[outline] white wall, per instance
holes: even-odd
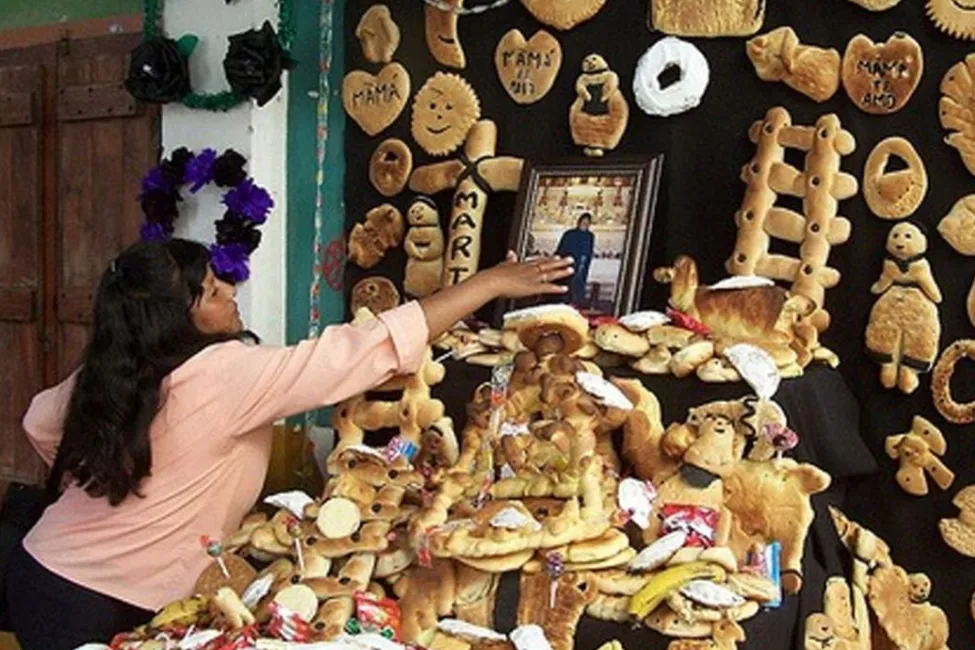
[[[287,77],[285,73],[283,90],[260,110],[252,101],[224,113],[188,109],[178,104],[168,104],[163,108],[162,137],[164,156],[182,145],[196,151],[209,147],[221,152],[231,147],[248,159],[248,170],[257,183],[269,191],[276,203],[268,220],[260,229],[263,233],[260,247],[251,258],[251,278],[239,288],[238,300],[245,322],[268,344],[284,344],[286,337],[286,187]],[[216,0],[166,0],[164,11],[164,30],[170,38],[177,39],[188,33],[196,34],[200,40],[190,60],[190,72],[194,90],[198,92],[216,92],[227,89],[222,63],[227,47],[227,36],[252,28],[260,28],[266,18],[277,28],[277,10],[274,0],[238,0],[230,5]],[[211,185],[194,196],[184,196],[176,234],[210,244],[215,234],[213,223],[223,215],[219,189]]]

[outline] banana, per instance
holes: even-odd
[[[208,610],[208,599],[198,596],[173,602],[163,608],[150,622],[150,628],[157,629],[167,627],[178,627],[187,626],[197,623]]]
[[[617,639],[612,641],[608,642],[599,648],[599,650],[625,650],[622,645]]]
[[[640,621],[650,614],[670,595],[691,581],[698,579],[706,579],[718,582],[725,582],[727,576],[724,568],[716,564],[698,561],[668,568],[653,576],[647,584],[635,595],[631,598],[628,612]]]

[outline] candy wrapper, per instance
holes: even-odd
[[[799,441],[798,434],[786,426],[779,423],[768,423],[763,426],[762,435],[774,449],[777,457],[781,458],[784,452],[789,451],[797,446]]]
[[[620,481],[617,494],[619,508],[624,514],[626,519],[631,520],[642,529],[649,529],[652,508],[657,496],[657,491],[650,481],[643,481],[633,478],[627,478]]]
[[[385,448],[384,453],[385,458],[391,463],[395,461],[397,457],[404,456],[408,461],[412,461],[418,449],[415,444],[398,436],[390,440]]]
[[[180,650],[208,650],[220,641],[224,636],[223,632],[215,630],[203,630],[199,631],[192,631],[185,636],[179,643]]]
[[[275,578],[273,574],[269,574],[262,577],[255,579],[245,590],[241,598],[242,603],[250,610],[255,610],[262,599],[269,593],[274,583]]]
[[[672,504],[665,504],[661,510],[662,523],[661,528],[661,535],[680,530],[688,533],[684,546],[711,548],[715,542],[715,531],[720,514],[715,510],[708,507]]]
[[[311,640],[312,632],[310,624],[294,612],[282,606],[276,602],[272,602],[268,608],[271,614],[271,619],[267,626],[267,631],[270,636],[281,640],[302,643]]]
[[[500,430],[504,413],[504,407],[507,400],[507,392],[514,366],[512,363],[504,363],[493,368],[490,385],[491,385],[491,397],[490,401],[491,409],[490,430],[497,436]]]
[[[769,400],[774,396],[778,389],[781,381],[781,377],[774,360],[768,352],[756,346],[742,343],[731,346],[723,351],[724,356],[734,367],[742,378],[752,389],[760,399]]]
[[[708,327],[699,321],[683,313],[668,307],[666,314],[670,319],[673,325],[700,335],[710,335],[710,331]]]
[[[560,579],[565,570],[565,561],[563,556],[559,552],[551,551],[545,555],[545,571],[550,580],[550,591],[549,608],[554,608],[556,604],[558,585]]]
[[[400,638],[401,620],[401,613],[399,605],[395,600],[384,598],[379,598],[372,594],[365,592],[359,592],[354,595],[356,610],[356,616],[346,625],[346,631],[351,634],[377,634],[389,640],[398,642]]]
[[[744,570],[763,576],[775,584],[778,596],[764,605],[768,608],[779,608],[782,603],[781,570],[780,561],[781,545],[777,540],[769,544],[761,546],[760,550],[748,552]]]
[[[303,518],[305,507],[315,501],[309,495],[301,491],[291,491],[271,495],[265,498],[264,503],[280,508],[286,509],[300,520]]]

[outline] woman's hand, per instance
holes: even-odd
[[[424,311],[429,329],[430,340],[433,340],[460,320],[497,298],[516,299],[545,294],[563,294],[569,289],[554,283],[573,274],[573,260],[569,258],[538,257],[519,262],[514,252],[509,252],[506,261],[492,268],[478,273],[462,283],[446,288],[419,301]]]
[[[574,271],[572,258],[554,257],[538,257],[519,262],[514,251],[509,251],[506,260],[500,264],[479,274],[494,287],[498,298],[517,299],[538,295],[561,294],[569,290],[566,286],[554,284],[559,280],[572,276]]]

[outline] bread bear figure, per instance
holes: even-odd
[[[422,196],[415,199],[407,211],[407,220],[410,225],[403,245],[408,258],[403,289],[410,295],[416,297],[424,297],[440,289],[443,260],[444,240],[435,203],[427,197]]]
[[[880,380],[885,388],[891,389],[896,386],[904,393],[912,393],[919,384],[918,374],[929,371],[937,356],[941,330],[937,304],[941,302],[942,296],[928,263],[924,258],[927,248],[927,238],[918,226],[907,222],[901,222],[894,226],[888,235],[886,248],[888,256],[884,261],[881,275],[871,288],[872,293],[880,295],[871,312],[866,332],[866,347],[872,358],[881,365]]]

